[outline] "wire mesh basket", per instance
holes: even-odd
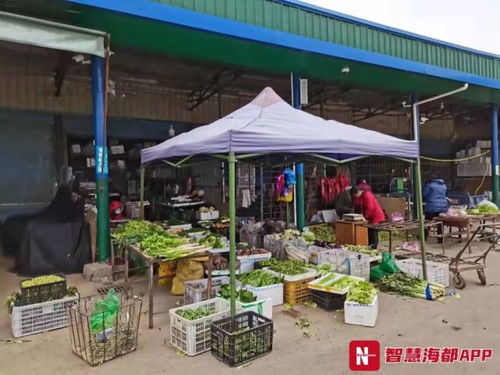
[[[138,331],[141,313],[142,300],[135,297],[128,297],[122,294],[116,294],[119,299],[118,309],[114,312],[106,311],[101,312],[96,309],[96,304],[102,303],[107,297],[106,295],[99,295],[83,298],[76,304],[70,307],[67,311],[72,351],[92,366],[96,366],[115,358],[133,351],[137,348]]]

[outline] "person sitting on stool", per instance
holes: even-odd
[[[385,221],[385,216],[384,212],[375,196],[371,191],[365,190],[357,186],[351,189],[351,193],[355,199],[362,202],[362,213],[366,220],[371,224],[378,224]],[[369,246],[376,250],[378,244],[378,230],[370,228],[368,230],[368,238]]]

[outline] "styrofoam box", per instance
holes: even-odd
[[[180,225],[175,225],[169,226],[169,229],[174,230],[188,230],[192,229],[192,224],[178,224]]]
[[[79,297],[75,296],[57,300],[23,306],[15,306],[12,311],[11,318],[11,324],[12,332],[14,337],[20,337],[65,327],[68,325],[66,308],[77,301]]]
[[[431,282],[440,284],[445,287],[449,287],[450,283],[449,278],[449,265],[447,264],[434,262],[430,261],[426,261],[427,275],[427,279]],[[411,275],[418,278],[423,279],[423,272],[422,263],[420,259],[402,259],[395,262],[402,271]]]
[[[255,266],[255,263],[259,261],[266,260],[270,259],[272,255],[269,251],[268,253],[256,254],[248,256],[238,256],[237,258],[240,262],[240,271],[241,273],[245,273],[253,271]]]
[[[346,300],[344,304],[344,320],[346,324],[358,325],[370,327],[375,327],[378,314],[378,294],[374,299],[371,305],[360,304],[355,302],[350,302]]]
[[[172,309],[169,310],[170,320],[170,343],[175,347],[190,356],[196,355],[202,353],[211,349],[211,322],[222,319],[230,316],[230,302],[222,298],[214,298],[205,301]],[[177,314],[176,311],[184,309],[196,309],[202,307],[209,309],[214,314],[195,320],[187,320]]]
[[[273,306],[282,305],[284,296],[283,287],[283,283],[276,284],[268,286],[260,287],[256,287],[248,285],[242,285],[239,281],[236,287],[251,291],[257,298],[257,300],[262,300],[266,299],[271,298]]]
[[[248,303],[237,302],[237,309],[241,312],[252,311],[256,313],[264,316],[272,320],[273,306],[273,302],[271,298],[266,299],[258,300],[254,302]]]
[[[219,211],[215,211],[207,212],[196,211],[196,218],[199,220],[213,220],[218,218],[219,216]]]

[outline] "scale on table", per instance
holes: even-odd
[[[348,221],[361,221],[365,220],[363,215],[361,214],[351,213],[347,213],[349,214],[344,214],[342,217],[343,220]]]

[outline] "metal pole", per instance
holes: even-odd
[[[491,170],[492,180],[492,199],[495,204],[498,205],[500,200],[499,199],[499,148],[498,125],[498,121],[499,105],[493,103],[491,113],[491,138],[492,136],[491,145],[491,164],[492,172]]]
[[[415,164],[415,183],[416,207],[417,215],[419,223],[419,233],[421,252],[421,256],[423,273],[423,277],[426,281],[427,279],[426,258],[425,227],[422,193],[421,164],[420,157],[418,157]],[[420,117],[418,105],[414,104],[412,107],[412,112],[413,130],[416,142],[420,142],[420,136],[419,127]],[[419,153],[420,156],[420,150]]]
[[[141,220],[145,220],[144,200],[144,191],[145,171],[145,167],[141,165],[140,172],[140,216]],[[152,205],[155,202],[151,202]]]
[[[95,147],[96,179],[96,195],[97,217],[97,261],[104,262],[108,260],[110,256],[109,227],[109,203],[108,180],[108,165],[107,138],[105,126],[105,80],[104,61],[103,57],[91,56],[91,80],[92,92]]]
[[[264,167],[262,163],[260,165],[260,177],[259,181],[260,185],[260,220],[263,221],[264,219],[264,199],[265,195],[264,188]]]
[[[236,185],[236,174],[235,170],[236,164],[236,158],[234,153],[230,151],[228,160],[229,194],[229,221],[230,253],[230,260],[229,264],[230,272],[231,301],[230,308],[232,317],[236,314],[236,295],[235,291],[236,283],[235,273],[236,263],[236,193],[235,189]]]
[[[297,224],[297,229],[302,231],[305,225],[305,193],[304,170],[304,164],[299,162],[296,166],[296,195],[295,199],[296,203],[296,211],[297,215],[295,219]],[[293,107],[297,109],[301,109],[300,92],[300,77],[295,73],[291,73],[292,87],[292,103]]]

